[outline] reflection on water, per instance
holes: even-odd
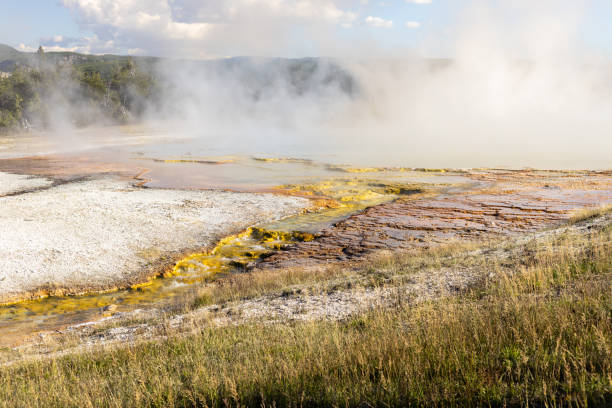
[[[331,165],[326,163],[294,158],[267,158],[243,156],[181,156],[179,160],[177,156],[148,157],[143,155],[140,157],[134,156],[129,159],[150,170],[144,175],[150,181],[146,184],[151,187],[168,188],[227,188],[239,191],[259,191],[283,185],[315,184],[323,180],[352,181],[356,178],[362,181],[383,179],[387,182],[408,183],[445,183],[452,184],[465,182],[465,178],[455,173],[435,173],[402,168],[389,168],[384,171],[373,171],[359,172],[363,168],[349,166]]]

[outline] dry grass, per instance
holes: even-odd
[[[306,291],[310,294],[334,291],[347,287],[370,287],[397,283],[399,278],[411,275],[420,271],[460,265],[464,267],[484,266],[486,260],[479,252],[475,255],[474,250],[481,251],[486,248],[494,248],[498,242],[490,241],[486,243],[464,242],[453,242],[427,249],[419,248],[404,252],[400,255],[384,252],[373,255],[370,259],[349,265],[335,264],[313,268],[296,268],[256,270],[250,273],[230,275],[218,281],[196,289],[179,305],[179,309],[191,309],[209,305],[221,305],[225,303],[281,293],[291,293],[297,291]]]
[[[586,220],[591,219],[604,214],[608,213],[612,211],[612,205],[606,205],[592,208],[586,208],[578,211],[574,213],[571,217],[569,221],[574,224]]]
[[[487,280],[463,295],[410,307],[400,301],[394,308],[378,309],[342,322],[288,323],[284,325],[250,324],[217,328],[202,326],[197,334],[186,337],[170,334],[166,340],[71,355],[51,360],[21,363],[0,371],[0,406],[267,406],[434,406],[438,405],[485,406],[604,406],[612,404],[612,227],[582,235],[567,233],[542,241],[533,241],[520,246],[491,266],[483,253],[466,252],[459,262],[476,267],[486,265],[502,271],[502,279]],[[357,271],[334,271],[312,277],[312,284],[353,276],[408,274],[413,267],[434,267],[455,262],[450,248],[435,250],[430,257],[396,256],[380,259]],[[213,299],[228,299],[249,294],[248,282],[258,286],[257,293],[276,289],[267,273],[251,281],[235,281],[226,293],[219,287]],[[308,282],[308,276],[285,275],[278,271],[279,286]]]

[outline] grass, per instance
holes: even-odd
[[[484,243],[466,242],[452,242],[427,249],[419,248],[404,252],[402,256],[383,253],[351,268],[341,265],[333,265],[315,268],[298,268],[259,270],[250,273],[229,275],[221,280],[195,290],[186,296],[182,303],[174,309],[178,311],[210,305],[221,305],[225,303],[280,293],[291,294],[304,291],[308,293],[327,293],[345,288],[366,287],[376,287],[389,284],[399,284],[403,279],[422,271],[456,266],[467,267],[483,267],[486,262],[485,258],[474,253],[474,251],[496,246],[497,242],[492,241]]]
[[[586,208],[574,213],[570,219],[570,223],[574,224],[582,221],[591,219],[604,214],[608,213],[612,211],[612,205],[605,205],[601,206],[592,208]]]
[[[223,327],[200,326],[195,335],[183,336],[170,333],[166,339],[117,348],[71,354],[65,357],[18,363],[0,371],[0,406],[79,406],[361,406],[610,406],[612,399],[612,226],[586,234],[566,233],[543,240],[527,242],[501,256],[496,263],[486,259],[485,252],[472,251],[457,260],[451,256],[457,247],[436,250],[421,257],[391,255],[357,271],[335,271],[309,279],[305,276],[278,275],[280,287],[298,282],[323,283],[330,279],[365,278],[369,275],[383,275],[384,284],[391,285],[393,276],[408,276],[412,268],[460,265],[498,271],[496,279],[488,279],[459,296],[413,305],[400,302],[393,307],[376,309],[346,321],[335,322],[321,321],[272,325],[252,323]],[[230,285],[231,290],[215,289],[214,299],[230,299],[249,294],[246,281]],[[261,275],[258,292],[277,289]]]

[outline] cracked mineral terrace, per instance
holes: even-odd
[[[606,174],[586,176],[583,180],[589,186],[545,185],[552,179],[542,176],[532,179],[540,182],[544,187],[525,186],[507,181],[484,189],[480,188],[421,199],[401,198],[369,208],[329,227],[320,232],[314,240],[307,242],[298,242],[264,259],[258,264],[258,268],[283,268],[297,265],[311,266],[323,263],[357,260],[378,250],[404,250],[416,247],[426,247],[454,240],[475,240],[493,236],[513,235],[531,232],[560,225],[569,218],[573,211],[586,207],[612,204],[612,181]]]

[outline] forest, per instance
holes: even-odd
[[[336,61],[322,58],[303,58],[297,59],[240,57],[209,60],[179,60],[150,57],[81,54],[69,52],[46,52],[41,48],[35,53],[20,52],[11,47],[0,44],[0,133],[46,129],[57,127],[82,127],[94,124],[121,124],[137,122],[147,117],[180,119],[194,110],[199,118],[208,113],[212,121],[224,115],[230,118],[261,114],[271,108],[274,115],[287,119],[295,109],[283,110],[287,106],[300,106],[300,102],[326,112],[332,104],[360,96],[361,89],[353,75]]]
[[[134,61],[131,57],[116,57],[112,58],[72,55],[47,54],[40,47],[38,52],[27,59],[3,60],[5,70],[8,66],[9,72],[2,72],[0,76],[0,131],[4,132],[37,128],[46,128],[59,117],[75,126],[85,126],[94,122],[111,123],[126,123],[142,115],[145,109],[145,101],[153,100],[152,96],[158,91],[158,82],[149,64]]]

